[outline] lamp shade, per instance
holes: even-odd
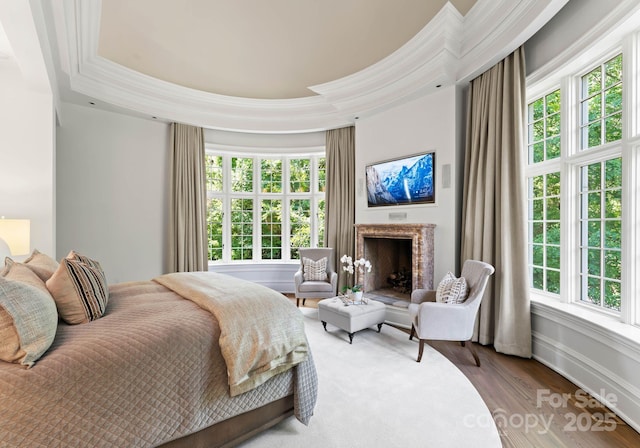
[[[4,219],[0,219],[0,238],[7,244],[12,255],[16,256],[29,254],[30,250],[30,220],[26,219]]]

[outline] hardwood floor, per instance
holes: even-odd
[[[622,448],[640,447],[640,434],[568,380],[537,361],[499,354],[490,347],[474,344],[482,365],[477,368],[469,350],[454,342],[430,341],[429,345],[439,351],[463,372],[479,392],[493,415],[505,448],[557,448],[568,447],[600,448],[611,447]],[[306,300],[306,307],[316,307],[316,300]],[[418,352],[418,345],[416,341],[416,357]],[[408,334],[408,330],[400,329]]]
[[[537,361],[496,353],[492,348],[474,344],[481,361],[481,368],[476,366],[469,350],[454,342],[432,341],[428,343],[453,362],[467,377],[477,389],[492,413],[505,448],[518,447],[554,448],[565,447],[640,447],[640,435],[612,412],[565,378]]]

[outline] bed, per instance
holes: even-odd
[[[207,273],[189,273],[163,276],[147,281],[122,283],[108,286],[108,301],[101,316],[91,322],[73,325],[58,321],[53,342],[40,358],[28,368],[20,363],[0,361],[0,446],[53,446],[132,447],[231,446],[292,415],[306,425],[312,416],[317,394],[317,377],[310,348],[299,343],[300,313],[287,298],[264,287],[219,274]],[[209,285],[220,288],[230,306],[202,303],[211,292]],[[297,332],[298,341],[278,355],[272,355],[286,345],[278,337]],[[0,289],[17,283],[5,273]],[[261,315],[262,306],[267,306],[275,311],[263,319]],[[261,296],[263,305],[257,304],[256,295]],[[248,357],[250,367],[242,369]],[[274,327],[280,333],[273,336]]]

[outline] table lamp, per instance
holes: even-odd
[[[30,220],[26,219],[5,219],[3,216],[0,220],[0,265],[2,265],[6,256],[16,256],[29,254],[30,250]]]

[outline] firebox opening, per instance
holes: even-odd
[[[401,300],[409,301],[412,288],[412,239],[382,238],[368,238],[364,237],[364,256],[372,262],[373,267],[371,273],[366,274],[364,286],[366,293],[380,300],[391,303]]]

